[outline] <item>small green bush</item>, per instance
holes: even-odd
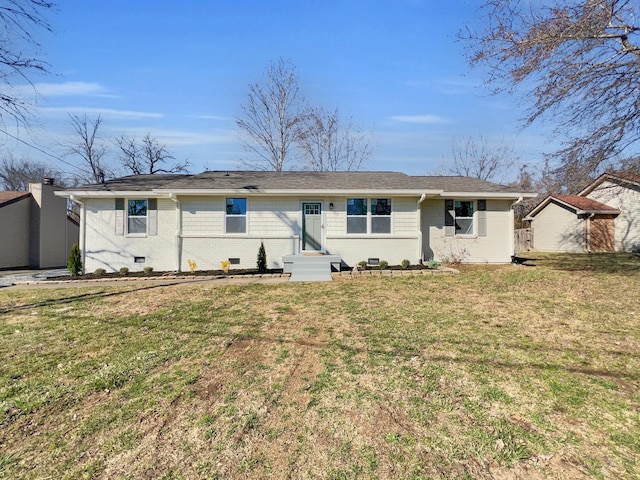
[[[404,269],[408,269],[409,268],[411,264],[410,260],[406,259],[403,259],[401,263],[401,267]]]
[[[367,265],[367,261],[363,260],[359,262],[358,263],[359,267],[362,269],[366,269]]]
[[[153,271],[153,267],[151,266],[148,266],[144,267],[144,273],[148,275],[150,275]]]
[[[82,264],[82,259],[80,249],[78,244],[74,244],[71,249],[67,264],[67,268],[69,271],[72,277],[78,277],[82,272],[83,267]]]
[[[257,266],[258,272],[262,274],[267,272],[267,260],[266,251],[263,242],[261,242],[257,257]]]
[[[98,277],[100,277],[106,274],[106,270],[103,268],[98,268],[94,271],[94,275]]]
[[[386,260],[380,260],[379,265],[380,269],[387,269],[389,264],[388,263]]]
[[[119,270],[120,275],[127,275],[129,271],[129,268],[127,267],[121,267]]]
[[[434,260],[429,260],[427,263],[427,268],[432,269],[438,269],[441,265],[440,263]]]

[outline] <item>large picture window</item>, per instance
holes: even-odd
[[[247,233],[247,222],[246,218],[247,210],[247,198],[226,198],[226,216],[225,223],[226,233]]]
[[[351,198],[347,200],[347,234],[387,234],[391,233],[391,198]]]
[[[148,206],[148,201],[145,199],[132,199],[128,200],[127,217],[127,234],[147,234]]]

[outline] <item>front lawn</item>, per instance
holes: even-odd
[[[339,278],[333,282],[233,285],[222,282],[197,285],[151,286],[131,283],[116,287],[93,285],[77,288],[23,290],[0,288],[0,478],[230,478],[324,478],[328,479],[499,478],[640,478],[640,258],[636,255],[538,255],[534,266],[462,266],[460,276],[386,276]]]

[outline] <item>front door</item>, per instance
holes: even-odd
[[[322,243],[322,208],[320,202],[304,202],[302,205],[303,220],[302,237],[302,251],[306,251],[321,252],[323,248]]]

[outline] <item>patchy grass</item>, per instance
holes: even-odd
[[[638,478],[640,474],[640,328],[640,262],[636,255],[537,255],[536,266],[463,266],[459,276],[359,277],[321,284],[125,286],[64,289],[0,290],[0,478],[403,478]]]

